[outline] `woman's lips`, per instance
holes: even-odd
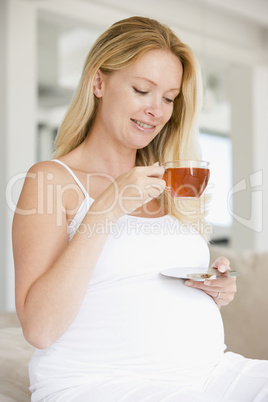
[[[155,125],[153,125],[146,123],[140,121],[135,119],[131,119],[134,123],[143,128],[147,129],[151,129],[155,128]]]

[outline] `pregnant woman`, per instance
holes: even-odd
[[[206,235],[207,229],[204,219],[204,197],[179,202],[165,190],[164,170],[159,163],[175,159],[198,159],[197,121],[201,106],[201,84],[199,66],[193,53],[168,27],[148,18],[132,17],[116,23],[100,36],[87,57],[79,86],[57,136],[55,159],[38,163],[29,169],[19,201],[13,222],[13,242],[16,277],[16,307],[25,337],[36,349],[29,366],[32,401],[122,402],[157,401],[268,401],[268,362],[253,361],[232,353],[225,353],[224,332],[219,307],[232,301],[236,289],[235,279],[228,276],[229,263],[223,256],[213,264],[218,270],[218,279],[195,282],[162,276],[160,270],[171,267],[208,267],[210,263]]]

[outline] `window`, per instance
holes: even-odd
[[[230,228],[232,224],[232,218],[228,210],[227,196],[229,191],[232,186],[232,147],[231,140],[225,136],[212,134],[201,132],[200,135],[200,141],[202,153],[202,159],[210,161],[210,177],[208,189],[212,196],[209,213],[207,219],[215,228],[213,237],[225,238],[230,236]]]

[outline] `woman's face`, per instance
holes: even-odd
[[[122,70],[117,71],[107,76],[99,72],[99,88],[100,106],[98,111],[97,120],[101,125],[101,129],[106,135],[106,140],[110,141],[114,141],[121,146],[132,149],[139,149],[144,147],[150,143],[168,121],[172,114],[175,97],[179,94],[183,71],[181,63],[177,57],[170,52],[162,50],[153,50],[148,52],[141,57],[130,66]]]

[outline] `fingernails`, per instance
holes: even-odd
[[[204,281],[204,284],[207,286],[211,285],[211,281],[206,281],[208,280]]]
[[[220,265],[218,268],[219,271],[223,273],[224,272],[228,269],[224,266],[226,265]]]
[[[193,282],[188,280],[185,282],[186,287],[187,286],[193,286]]]

